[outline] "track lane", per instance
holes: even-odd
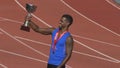
[[[34,51],[35,49],[31,47],[30,49],[30,46],[28,46],[26,43],[23,42],[20,42],[19,40],[16,39],[15,38],[14,36],[11,36],[10,34],[9,35],[5,33],[4,35],[3,34],[0,40],[1,40],[1,43],[2,45],[0,46],[0,49],[4,49],[5,50],[11,51],[19,54],[27,55],[27,56],[32,56],[32,57],[39,58],[39,59],[45,59],[45,57],[42,57],[42,56],[44,56],[44,55],[42,55],[42,53],[40,54],[41,51],[39,51],[39,53],[37,53],[36,51]],[[3,29],[0,28],[0,30],[2,30],[3,31]],[[11,45],[10,43],[12,43]],[[40,55],[41,57],[39,57]],[[8,42],[8,41],[10,41]],[[48,58],[46,57],[46,58]],[[7,32],[8,33],[8,32]]]
[[[67,2],[69,4],[74,8],[89,18],[93,20],[106,27],[109,29],[110,29],[118,33],[119,34],[120,33],[119,30],[119,25],[120,27],[119,20],[119,16],[120,18],[119,14],[120,14],[119,10],[115,8],[104,0],[100,0],[88,1],[81,1],[83,2],[76,1],[70,2],[72,1],[67,1],[65,0],[65,2]],[[77,6],[75,5],[79,5],[79,7]]]
[[[27,37],[27,38],[31,38],[32,37],[28,37],[29,36],[31,36],[25,32],[23,32],[23,34],[24,35],[24,34],[28,36]],[[13,35],[14,34],[14,30],[11,32],[11,30],[8,30],[9,33],[10,31]],[[44,17],[44,19],[49,21],[49,19],[45,19]],[[16,33],[15,35],[19,34],[20,33]],[[33,38],[36,40],[37,37]],[[37,23],[40,25],[43,25],[41,24]],[[5,26],[4,28],[7,30]],[[26,37],[24,36],[22,36],[22,37]],[[70,60],[69,64],[71,62]],[[35,34],[34,36],[36,36]],[[72,66],[74,66],[73,64]],[[38,3],[39,3],[39,2],[38,1]],[[38,14],[37,13],[37,15],[38,15]],[[52,14],[51,13],[51,15],[52,15]],[[44,15],[43,14],[43,16],[44,16]],[[49,17],[48,16],[48,18],[49,18]],[[53,19],[54,19],[54,18],[53,17]],[[50,20],[51,20],[51,19],[50,18]],[[52,24],[53,24],[53,23],[52,22]],[[18,30],[18,29],[17,28],[17,30]],[[31,34],[32,34],[32,33],[31,32]],[[38,36],[38,35],[37,34],[37,36]],[[27,43],[27,42],[26,41],[26,43]],[[77,56],[78,56],[78,55],[77,54]],[[81,57],[81,56],[80,55],[80,57]],[[73,60],[74,60],[74,59],[73,58]],[[76,59],[76,61],[77,61],[77,60]],[[104,61],[103,60],[103,62],[104,62]],[[91,63],[91,65],[92,65],[92,64]],[[87,67],[87,66],[86,65],[86,67]]]
[[[120,10],[120,5],[113,0],[104,0],[114,7],[119,10]]]
[[[0,48],[0,56],[1,54],[0,58],[1,62],[5,64],[8,68],[35,68],[33,67],[38,68],[41,66],[44,67],[47,65],[43,62],[38,61],[40,60],[36,61],[29,58],[28,60],[28,56],[27,58],[25,58],[26,56],[23,55],[19,56],[18,57],[18,53],[16,56],[15,53],[12,52],[14,54],[10,54],[12,53],[10,52],[6,52],[5,54],[5,49],[3,53],[3,50],[2,52]],[[19,55],[20,55],[21,54],[19,54]],[[23,57],[23,56],[24,56],[25,57]],[[7,61],[6,62],[6,60],[7,60]],[[8,62],[8,60],[9,60],[9,61]]]

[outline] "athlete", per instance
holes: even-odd
[[[28,26],[34,30],[36,32],[40,33],[44,35],[52,35],[52,42],[51,44],[49,57],[48,61],[47,68],[65,68],[65,66],[67,62],[70,58],[72,54],[73,46],[73,39],[69,31],[69,28],[73,22],[73,20],[72,16],[69,15],[69,14],[65,14],[61,17],[58,28],[52,28],[54,27],[48,28],[41,28],[32,21],[30,16],[26,16],[26,20],[30,21],[29,22]]]

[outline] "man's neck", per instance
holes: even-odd
[[[61,33],[66,32],[64,31],[68,31],[68,28],[66,27],[64,28],[62,28],[58,31]]]

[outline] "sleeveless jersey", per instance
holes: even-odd
[[[54,40],[57,32],[59,31],[59,28],[55,29],[52,33],[52,44],[50,48],[50,53],[48,61],[48,64],[58,65],[57,66],[61,64],[63,60],[66,56],[66,40],[70,35],[70,33],[69,32],[65,32],[62,36],[57,42],[55,46],[55,49],[53,49]]]

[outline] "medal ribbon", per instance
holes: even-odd
[[[53,47],[53,53],[55,51],[56,47],[56,45],[59,40],[67,31],[63,32],[58,38],[58,35],[59,31],[58,31],[55,36],[53,44],[53,45],[52,49]]]

